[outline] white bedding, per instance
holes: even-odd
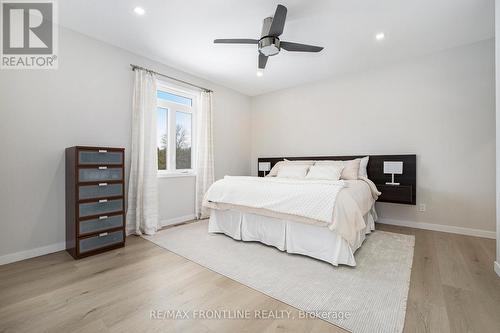
[[[344,181],[305,180],[282,178],[236,177],[231,176],[227,176],[222,179],[214,183],[206,193],[206,199],[210,202],[232,204],[236,205],[269,210],[274,212],[295,215],[328,223],[332,222],[333,210],[339,191],[345,186]]]
[[[335,231],[354,249],[360,232],[366,228],[364,217],[371,209],[378,193],[374,185],[368,179],[344,181],[325,181],[246,177],[227,177],[214,183],[205,196],[204,206],[214,209],[236,209],[240,211],[278,218],[282,218],[292,221],[327,226],[330,230]]]

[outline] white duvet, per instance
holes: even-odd
[[[368,179],[353,181],[341,181],[305,180],[278,178],[240,177],[226,176],[225,178],[214,183],[207,192],[204,199],[204,206],[214,209],[235,209],[275,217],[283,218],[300,222],[324,225],[340,234],[349,244],[354,245],[358,232],[366,227],[363,217],[372,207],[378,193],[373,184]]]
[[[216,182],[211,186],[206,195],[206,199],[211,202],[230,204],[255,208],[265,209],[276,212],[299,216],[325,222],[331,222],[332,218],[333,210],[338,193],[345,185],[343,181],[334,181],[302,180],[281,178],[239,177],[228,176]]]

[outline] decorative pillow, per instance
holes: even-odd
[[[266,176],[269,177],[276,177],[278,174],[279,169],[283,166],[288,164],[289,165],[293,164],[302,165],[312,166],[314,163],[314,161],[306,160],[303,161],[299,160],[292,161],[284,159],[286,160],[278,162],[277,162],[269,172]]]
[[[359,158],[357,159],[345,161],[336,161],[330,160],[320,161],[316,161],[315,165],[340,165],[344,167],[342,171],[341,178],[341,179],[348,180],[357,180],[359,172],[360,164],[361,159]]]
[[[360,159],[360,165],[359,169],[358,178],[368,178],[367,171],[367,165],[369,161],[369,156],[367,156]]]
[[[267,177],[276,177],[280,168],[284,163],[284,161],[279,161],[274,165],[266,176]]]
[[[339,180],[341,176],[342,171],[344,167],[341,165],[314,165],[310,167],[310,168],[305,178],[313,180]]]
[[[303,179],[306,175],[310,167],[310,165],[304,164],[283,164],[279,169],[276,177],[281,178],[286,178]]]

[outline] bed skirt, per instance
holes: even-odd
[[[233,210],[222,210],[212,209],[209,222],[209,233],[223,233],[236,240],[247,241],[257,241],[272,246],[289,253],[304,255],[327,262],[335,266],[342,264],[352,266],[356,266],[354,255],[355,251],[361,246],[367,234],[374,230],[377,217],[374,207],[364,216],[366,228],[358,233],[356,243],[351,247],[340,235],[324,226],[320,226],[296,222]]]

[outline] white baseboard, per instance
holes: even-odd
[[[398,220],[379,218],[377,222],[383,224],[387,224],[391,225],[408,227],[443,232],[452,233],[471,236],[487,238],[492,239],[496,239],[496,232],[479,229],[467,228],[454,226],[434,224],[428,223]]]
[[[55,244],[23,251],[18,252],[0,256],[0,265],[3,265],[19,261],[36,257],[56,252],[62,251],[66,249],[66,242],[61,242]]]
[[[159,222],[160,228],[162,228],[166,226],[177,224],[189,221],[196,219],[196,215],[194,214],[190,214],[188,215],[182,216],[174,218],[161,220]],[[135,234],[135,228],[133,229],[132,230],[130,225],[126,225],[126,235],[128,236],[130,235]]]
[[[196,219],[196,215],[194,214],[189,214],[191,215],[187,215],[174,218],[170,219],[161,220],[160,222],[160,226],[163,227],[170,225],[177,224],[184,222],[190,221]]]

